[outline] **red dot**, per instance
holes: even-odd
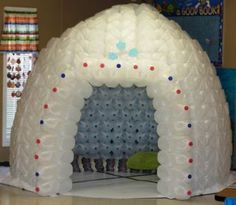
[[[188,162],[191,163],[193,163],[193,159],[191,157]]]
[[[177,94],[181,94],[181,90],[179,89],[177,90],[176,91]]]
[[[154,66],[150,66],[149,70],[150,69],[152,71],[156,70],[155,69],[155,67]]]
[[[41,140],[40,139],[36,139],[36,144],[40,144],[41,142]]]
[[[44,104],[44,109],[48,109],[48,104]]]
[[[192,195],[192,191],[189,190],[187,193],[188,196],[191,196]]]
[[[40,188],[39,187],[35,187],[35,192],[39,192],[40,190]]]
[[[191,147],[193,146],[193,142],[191,141],[187,144]]]
[[[87,63],[83,63],[83,67],[86,67],[84,68],[88,67],[88,64]]]
[[[36,153],[34,156],[35,161],[36,160],[40,159],[39,158],[39,157]]]
[[[189,110],[189,106],[184,106],[184,110],[187,111]]]
[[[100,68],[104,68],[105,66],[105,64],[101,63],[100,66]]]
[[[133,67],[134,69],[138,69],[138,65],[135,64]]]
[[[57,92],[58,90],[55,86],[52,90],[53,92]]]

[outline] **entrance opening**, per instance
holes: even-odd
[[[100,87],[93,87],[93,92],[91,96],[85,100],[85,104],[81,112],[81,120],[77,123],[78,129],[75,137],[74,158],[72,163],[74,172],[72,179],[73,183],[80,183],[80,187],[83,186],[82,183],[90,183],[94,181],[111,180],[116,180],[121,178],[126,183],[133,180],[153,183],[157,183],[156,169],[152,170],[131,169],[127,165],[127,159],[136,153],[143,152],[158,152],[157,140],[158,142],[157,125],[154,119],[154,114],[155,110],[152,104],[152,100],[147,96],[146,87],[141,87],[133,86],[128,88],[124,88],[120,86],[113,88],[105,86]]]

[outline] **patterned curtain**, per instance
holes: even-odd
[[[35,8],[31,8],[9,7],[5,7],[4,10],[4,22],[2,34],[1,38],[0,51],[3,52],[37,52],[38,50],[39,35],[38,32],[38,26],[37,9]]]

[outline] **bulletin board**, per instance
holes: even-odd
[[[212,63],[216,66],[222,66],[222,45],[223,23],[223,0],[155,0],[154,3],[155,7],[163,14],[169,18],[177,22],[181,26],[183,30],[187,31],[191,37],[199,41],[202,47],[207,53]]]

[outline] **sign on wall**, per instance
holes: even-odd
[[[217,66],[222,66],[222,45],[223,23],[223,0],[155,0],[155,7],[163,14],[169,18],[176,21],[181,27],[189,33],[191,37],[199,41],[199,42],[203,48],[208,54],[212,62]]]

